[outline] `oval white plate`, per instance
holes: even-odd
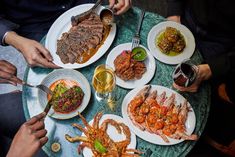
[[[84,95],[82,103],[77,109],[72,112],[64,114],[60,113],[54,112],[53,107],[51,107],[50,112],[49,110],[48,115],[54,118],[59,119],[68,119],[77,116],[78,111],[79,112],[81,112],[85,109],[89,102],[91,94],[91,91],[90,86],[87,79],[79,72],[71,69],[57,69],[59,70],[55,70],[47,75],[43,80],[41,83],[42,84],[48,87],[50,87],[50,85],[56,81],[61,79],[65,79],[72,80],[77,82],[84,93]],[[48,101],[46,93],[40,90],[38,90],[38,97],[39,103],[41,106],[44,111],[44,109]]]
[[[112,125],[108,125],[107,132],[111,139],[113,139],[115,142],[120,141],[125,139],[125,135],[123,134],[119,134],[116,129]],[[121,122],[127,125],[128,127],[128,123],[126,123],[122,117],[116,115],[110,114],[105,114],[101,117],[99,125],[101,125],[102,122],[107,119],[112,119],[118,122]],[[131,130],[131,141],[127,148],[131,149],[135,149],[136,147],[136,136]],[[89,157],[93,156],[93,154],[91,150],[89,148],[85,147],[83,150],[83,153],[84,157]],[[93,123],[93,120],[92,120],[88,123],[91,124]],[[83,132],[82,136],[85,136]]]
[[[144,86],[140,87],[139,87],[132,90],[126,95],[122,103],[122,113],[123,117],[132,131],[138,136],[143,139],[154,144],[163,145],[173,145],[181,142],[184,141],[183,139],[179,140],[174,139],[167,137],[169,139],[169,143],[166,143],[159,135],[153,134],[147,131],[143,131],[141,130],[133,124],[127,113],[127,108],[129,103],[133,98]],[[162,86],[154,85],[150,85],[152,86],[151,91],[155,90],[155,88],[158,92],[159,93],[163,93],[161,92],[166,91],[166,96],[168,97],[173,93],[177,94],[176,95],[176,99],[175,100],[177,105],[184,102],[185,98],[183,96],[176,92],[168,88]],[[188,135],[192,134],[192,133],[194,130],[196,122],[196,119],[194,111],[188,101],[188,106],[192,108],[189,109],[191,110],[188,114],[188,115],[185,126],[186,126],[186,130]]]
[[[141,79],[137,80],[135,80],[125,81],[120,78],[116,76],[116,84],[121,87],[129,89],[137,88],[136,87],[145,85],[146,84],[151,80],[155,73],[156,65],[154,58],[151,54],[148,49],[141,45],[139,46],[143,47],[146,51],[148,56],[147,57],[144,62],[146,66],[147,70],[143,75]],[[114,64],[114,60],[115,60],[117,56],[123,52],[123,50],[130,50],[131,48],[131,43],[123,43],[125,44],[121,44],[112,49],[110,53],[109,53],[107,57],[106,64],[110,66],[114,71],[115,69]]]
[[[82,13],[86,11],[91,8],[94,4],[83,4],[70,9],[61,15],[53,24],[49,30],[45,42],[45,47],[50,51],[52,56],[54,60],[53,62],[60,67],[72,69],[81,68],[87,66],[91,64],[97,60],[103,55],[104,55],[112,43],[115,37],[116,33],[116,24],[113,23],[110,32],[108,36],[101,47],[98,50],[95,54],[95,55],[91,57],[88,61],[82,64],[75,63],[73,64],[69,64],[71,63],[66,64],[62,63],[60,57],[56,54],[57,48],[57,40],[60,39],[63,33],[68,31],[71,27],[71,16],[74,16]],[[104,7],[103,6],[99,6],[96,10],[98,14]]]
[[[178,64],[182,62],[183,60],[188,59],[193,55],[195,48],[195,40],[193,35],[189,29],[183,25],[175,22],[169,21],[165,21],[167,22],[162,22],[154,26],[149,32],[147,41],[148,47],[152,55],[158,60],[164,63],[169,64]],[[184,48],[183,52],[178,55],[174,56],[170,56],[166,55],[160,51],[159,47],[155,44],[156,39],[164,30],[165,32],[166,27],[173,27],[180,31],[180,32],[184,37],[186,43],[186,47]]]

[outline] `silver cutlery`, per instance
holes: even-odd
[[[53,93],[48,87],[42,84],[36,85],[32,85],[22,81],[22,83],[20,84],[25,85],[29,87],[36,88],[37,88],[43,91],[48,94],[52,95]],[[51,98],[46,105],[46,108],[45,106],[44,111],[46,114],[46,116],[49,111],[51,107],[51,102],[50,104],[51,100]]]
[[[72,16],[71,19],[72,26],[77,26],[80,21],[82,21],[88,17],[97,7],[101,4],[102,0],[97,0],[97,1],[93,7],[87,11],[75,16]]]
[[[137,27],[137,31],[133,38],[132,39],[132,49],[139,46],[140,40],[140,31],[142,23],[144,18],[145,12],[144,10],[141,10],[141,13],[139,21]]]
[[[48,94],[52,95],[53,93],[48,87],[42,84],[36,85],[31,85],[25,82],[22,82],[22,85],[25,85],[30,87],[37,88],[47,93]]]

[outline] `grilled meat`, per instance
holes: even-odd
[[[88,18],[78,24],[77,26],[73,26],[69,31],[70,32],[63,33],[61,39],[57,41],[57,53],[61,59],[61,60],[64,64],[68,63],[72,63],[72,64],[76,62],[78,63],[82,63],[86,62],[89,58],[83,56],[92,55],[91,51],[97,48],[101,42],[103,38],[103,34],[104,28],[103,24],[100,19],[100,18],[97,14],[93,13],[88,17]]]
[[[132,55],[131,51],[124,51],[119,55],[118,55],[116,59],[114,61],[115,71],[116,75],[122,79],[122,80],[127,81],[127,80],[140,79],[142,76],[146,71],[146,67],[144,63],[144,62],[137,61],[133,59],[132,60]]]

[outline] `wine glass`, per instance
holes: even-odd
[[[116,82],[115,75],[113,69],[107,65],[103,64],[98,66],[97,66],[94,72],[93,78],[92,80],[92,84],[95,91],[95,94],[96,98],[99,102],[103,102],[107,103],[110,108],[113,109],[114,109],[116,99],[115,98],[115,94]]]
[[[189,59],[187,59],[185,60],[176,66],[175,70],[173,72],[172,76],[174,83],[178,85],[179,86],[184,87],[188,87],[193,84],[197,76],[198,72],[198,68],[195,63],[191,60]]]

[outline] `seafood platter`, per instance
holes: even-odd
[[[70,135],[66,134],[65,137],[66,140],[73,143],[76,142],[82,142],[78,147],[78,153],[83,152],[84,157],[96,156],[94,157],[109,156],[117,157],[119,156],[138,157],[142,152],[135,149],[136,145],[136,138],[134,133],[132,133],[127,125],[121,117],[115,115],[107,114],[103,115],[100,111],[95,116],[93,120],[88,123],[84,117],[80,113],[78,114],[84,124],[84,128],[82,125],[75,123],[72,124],[72,126],[84,133],[80,136],[71,137]]]
[[[123,117],[128,123],[130,128],[136,135],[145,140],[155,144],[164,145],[171,145],[179,143],[185,140],[197,140],[199,136],[192,134],[194,130],[196,121],[195,114],[191,106],[188,101],[179,94],[174,91],[169,89],[165,87],[154,85],[147,85],[135,89],[129,92],[125,97],[122,104],[122,113]]]

